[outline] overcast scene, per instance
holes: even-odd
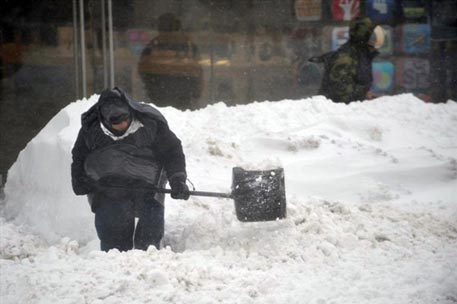
[[[161,109],[178,136],[182,139],[188,163],[188,176],[198,190],[224,192],[231,192],[232,168],[238,166],[251,170],[284,167],[287,202],[287,217],[278,221],[245,223],[237,220],[233,200],[193,197],[186,201],[166,199],[165,217],[166,227],[162,250],[101,252],[93,224],[93,217],[86,199],[72,194],[70,177],[71,149],[80,126],[80,114],[96,101],[98,96],[72,103],[58,113],[21,153],[10,171],[5,190],[6,200],[2,205],[1,234],[1,291],[3,303],[217,303],[453,303],[457,302],[456,247],[457,136],[452,128],[457,122],[455,102],[437,105],[424,103],[410,94],[375,99],[369,102],[340,105],[320,97],[302,100],[256,103],[244,106],[228,107],[221,103],[193,112],[166,108]]]
[[[0,10],[0,304],[119,304],[123,303],[212,304],[457,304],[457,1],[453,0],[105,0],[4,0]]]

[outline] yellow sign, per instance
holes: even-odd
[[[295,0],[295,13],[297,20],[302,21],[316,21],[321,19],[322,11],[322,1],[320,0]]]

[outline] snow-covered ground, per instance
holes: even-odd
[[[457,103],[426,104],[408,93],[361,103],[335,104],[321,97],[227,107],[222,102],[194,112],[165,108],[161,109],[175,133],[182,139],[188,163],[188,174],[198,191],[230,192],[232,167],[239,166],[249,169],[285,168],[288,217],[281,221],[245,224],[236,220],[233,200],[193,197],[188,201],[166,200],[166,230],[163,250],[100,252],[92,215],[85,197],[77,197],[71,192],[70,177],[71,149],[79,128],[80,114],[96,101],[98,96],[72,103],[55,116],[41,132],[26,147],[10,170],[5,190],[6,199],[1,205],[0,303],[300,303],[457,303]]]

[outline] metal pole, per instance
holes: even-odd
[[[85,32],[84,27],[85,29],[84,12],[84,0],[80,0],[80,25],[81,45],[81,62],[82,68],[81,66],[82,74],[82,85],[83,97],[87,97],[87,93],[86,72],[86,66],[85,45]]]
[[[106,38],[107,40],[106,31],[106,14],[105,1],[107,0],[101,0],[101,15],[102,29],[101,27],[102,33],[102,46],[103,66],[103,71],[104,88],[105,90],[108,86],[108,68],[107,51],[107,47]]]
[[[114,88],[115,79],[114,78],[114,57],[113,36],[113,30],[112,9],[112,0],[108,0],[108,20],[109,40],[109,46],[110,66],[110,88]]]
[[[74,64],[75,86],[75,94],[77,99],[81,98],[80,97],[79,75],[79,68],[80,68],[79,64],[78,43],[78,32],[77,34],[78,29],[77,25],[78,21],[77,14],[77,0],[73,0],[73,42]]]
[[[215,102],[214,93],[214,66],[215,62],[214,45],[214,40],[213,19],[213,15],[212,17],[213,7],[211,3],[209,15],[210,13],[210,30],[209,34],[210,50],[210,65],[209,86],[209,103],[211,104]]]

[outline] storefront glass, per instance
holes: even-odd
[[[4,182],[7,170],[15,161],[20,150],[24,148],[28,141],[64,106],[75,99],[74,70],[72,39],[72,1],[3,1],[0,10],[0,107],[0,173]]]
[[[292,32],[295,21],[290,1],[151,1],[137,0],[118,15],[114,17],[115,38],[116,82],[126,88],[137,98],[163,106],[170,105],[180,108],[198,108],[214,102],[223,101],[229,104],[241,104],[253,101],[274,100],[300,97],[305,93],[294,80],[294,71],[293,66],[299,46],[294,44]]]
[[[455,43],[431,41],[431,29],[427,14],[427,1],[317,0],[187,0],[111,0],[33,1],[5,1],[1,9],[0,56],[1,85],[0,90],[0,174],[4,176],[25,144],[65,105],[83,96],[87,97],[112,85],[121,87],[138,100],[154,103],[158,106],[172,106],[182,109],[196,109],[222,100],[228,105],[243,104],[255,101],[297,99],[317,94],[323,67],[308,61],[311,57],[335,50],[347,40],[349,21],[359,16],[368,16],[383,25],[387,35],[385,44],[373,65],[373,94],[381,95],[409,92],[430,101],[430,75],[434,70],[442,75],[431,77],[439,91],[447,94],[443,99],[453,96],[452,83],[457,77],[456,72],[448,71],[451,80],[442,80],[443,71],[455,65]],[[435,1],[433,22],[442,38],[443,30],[456,29],[455,1]],[[434,48],[439,56],[430,56]]]

